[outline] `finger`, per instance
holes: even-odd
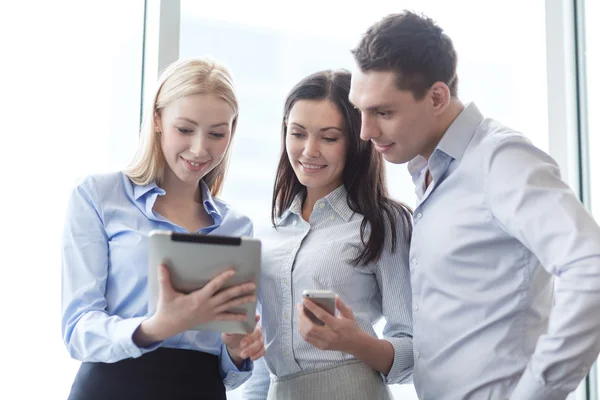
[[[335,317],[330,314],[325,310],[318,305],[308,299],[304,299],[303,302],[304,306],[316,316],[320,320],[326,325],[335,324],[336,320]]]
[[[299,314],[299,330],[303,338],[306,340],[309,338],[318,339],[324,336],[325,333],[329,331],[329,328],[325,326],[320,326],[314,323],[311,319],[306,313],[302,304],[298,304]]]
[[[306,325],[306,323],[307,321],[312,323],[308,317],[305,312],[304,307],[302,304],[297,304],[298,314],[298,321],[300,326]]]
[[[208,297],[212,297],[215,293],[221,289],[225,282],[235,275],[235,270],[229,269],[219,274],[209,281],[207,285],[203,288],[193,293],[201,292],[205,295],[208,295]]]
[[[255,318],[255,322],[257,323],[259,322],[261,318],[260,314],[256,314]]]
[[[164,264],[160,264],[158,267],[158,275],[159,291],[160,295],[164,298],[171,298],[175,291],[172,286],[170,272]]]
[[[265,352],[265,348],[263,347],[260,352],[256,354],[251,356],[252,361],[255,361],[259,359],[264,356]]]
[[[255,341],[263,341],[262,328],[258,325],[257,325],[252,333],[245,335],[240,342],[240,345],[242,349],[251,343]]]
[[[214,316],[213,320],[226,321],[245,321],[246,319],[246,315],[244,314],[233,313],[227,312],[221,312],[223,313],[219,313]]]
[[[347,306],[341,299],[340,297],[336,295],[336,307],[340,312],[340,313],[343,317],[350,318],[354,318],[354,315],[351,307]]]
[[[248,296],[236,298],[224,304],[219,305],[214,308],[215,312],[218,313],[233,309],[234,308],[239,307],[243,305],[251,303],[256,301],[256,295],[250,295]]]
[[[223,339],[226,340],[240,339],[243,335],[234,333],[223,333],[222,336]]]
[[[312,319],[306,312],[306,310],[302,304],[297,304],[298,312],[298,319],[299,327],[302,331],[302,329],[306,330],[310,329],[314,326],[316,326]]]
[[[241,352],[241,357],[245,359],[250,357],[250,358],[254,356],[259,353],[264,347],[264,343],[258,340],[253,342],[248,346]]]
[[[215,306],[225,303],[230,300],[249,294],[253,294],[256,288],[255,284],[251,282],[233,286],[215,295],[211,295],[212,298],[211,301]]]

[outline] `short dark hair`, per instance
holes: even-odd
[[[448,86],[453,97],[457,96],[457,86],[458,80],[456,72],[457,56],[452,41],[431,18],[405,10],[403,13],[389,15],[370,27],[362,37],[357,47],[351,51],[359,67],[364,72],[371,71],[394,71],[397,76],[397,87],[402,90],[410,90],[415,98],[420,101],[435,82],[443,82]]]
[[[398,220],[402,223],[404,239],[409,243],[412,230],[411,212],[410,208],[389,198],[385,177],[385,167],[382,155],[374,150],[372,143],[360,140],[361,119],[360,112],[352,106],[348,98],[351,84],[351,73],[346,70],[328,70],[315,73],[301,80],[291,91],[286,99],[282,124],[282,149],[277,169],[272,200],[272,208],[271,217],[273,225],[276,226],[275,219],[280,217],[291,205],[295,197],[299,194],[306,196],[306,187],[300,183],[293,169],[287,154],[285,138],[287,133],[287,121],[292,108],[298,100],[330,100],[341,113],[345,125],[347,141],[346,159],[343,175],[343,183],[347,191],[347,200],[350,208],[364,217],[361,227],[361,240],[364,247],[354,261],[355,265],[365,265],[378,261],[385,246],[391,242],[391,252],[396,251]],[[368,227],[370,231],[367,239]]]

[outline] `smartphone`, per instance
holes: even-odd
[[[330,314],[335,316],[335,312],[336,308],[335,303],[336,293],[328,290],[304,290],[301,297],[311,300],[325,310]],[[325,324],[319,319],[309,310],[305,306],[304,310],[307,315],[311,320],[314,323],[320,326]]]

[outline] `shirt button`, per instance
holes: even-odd
[[[232,376],[235,378],[239,377],[238,376],[238,374],[236,373],[232,373]]]
[[[285,284],[287,285],[289,282],[290,281],[286,278],[285,277],[283,281],[284,283]]]
[[[324,203],[321,203],[319,207],[322,209],[326,206],[325,205]]]
[[[287,320],[289,319],[289,314],[287,313],[284,314],[284,319]]]
[[[416,214],[416,218],[420,219],[422,216],[422,212],[421,214],[420,212]]]
[[[414,312],[415,311],[418,311],[419,309],[418,305],[415,304],[413,307]]]
[[[421,356],[420,352],[416,352],[416,354],[415,354],[417,358],[420,358]]]
[[[335,220],[335,216],[330,216],[330,220],[333,221]]]
[[[289,356],[289,351],[288,350],[284,350],[283,352],[284,356],[287,356],[285,357]]]
[[[418,263],[418,262],[417,258],[413,258],[412,260],[412,264],[415,265],[419,264]]]
[[[297,225],[297,220],[294,220],[292,224],[295,226]]]

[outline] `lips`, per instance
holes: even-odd
[[[381,144],[373,142],[373,144],[377,152],[383,153],[390,149],[394,144],[394,143],[385,144]]]
[[[328,165],[309,163],[304,163],[300,161],[298,161],[301,167],[301,171],[305,174],[317,174],[324,170],[327,166]]]
[[[181,157],[184,162],[185,163],[187,168],[193,172],[197,172],[202,170],[207,164],[208,166],[209,161],[200,162],[196,161],[192,161],[184,158],[185,157]]]
[[[305,163],[299,161],[299,162],[304,168],[314,170],[318,170],[322,169],[326,167],[326,165],[319,164]]]

